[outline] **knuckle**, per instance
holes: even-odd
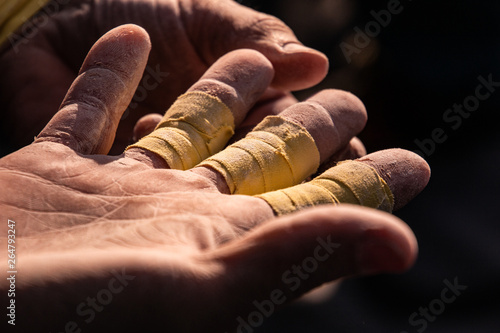
[[[292,31],[284,22],[277,18],[271,15],[267,14],[260,13],[255,19],[255,20],[250,26],[251,31],[252,35],[255,39],[262,39],[271,37],[282,46],[290,42],[294,35]]]

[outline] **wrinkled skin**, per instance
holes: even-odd
[[[327,73],[328,61],[323,54],[302,46],[288,27],[277,19],[242,6],[231,0],[79,0],[68,0],[66,5],[54,5],[54,0],[42,13],[34,28],[25,29],[28,33],[25,38],[21,30],[5,44],[0,60],[0,98],[4,119],[2,126],[3,140],[14,150],[30,143],[55,113],[88,51],[98,38],[112,28],[127,23],[134,23],[144,28],[151,37],[152,49],[146,70],[138,91],[118,130],[117,140],[111,152],[119,155],[131,141],[133,126],[139,118],[148,113],[163,113],[173,101],[199,78],[214,61],[227,52],[240,48],[249,48],[258,50],[271,60],[276,71],[273,86],[265,100],[276,102],[293,98],[285,92],[312,86],[322,80]]]
[[[32,144],[0,160],[0,209],[3,221],[15,220],[17,266],[16,299],[18,319],[16,327],[22,331],[61,331],[78,328],[93,332],[166,330],[170,332],[222,332],[236,328],[238,317],[246,318],[249,312],[255,311],[254,301],[272,300],[276,305],[290,301],[325,282],[352,275],[403,271],[413,264],[417,251],[416,239],[408,226],[392,215],[371,209],[347,205],[314,208],[277,218],[264,200],[247,196],[229,196],[221,193],[220,179],[200,168],[184,171],[166,169],[155,164],[154,158],[137,150],[117,156],[104,155],[109,151],[122,113],[131,99],[147,63],[150,41],[146,31],[131,25],[117,28],[105,35],[90,52],[78,76],[66,96],[61,108]],[[245,96],[251,99],[240,103],[248,109],[272,78],[271,64],[256,52],[242,51],[227,57],[207,72],[214,92],[222,91],[220,87],[233,87],[238,93],[225,98],[238,102]],[[429,177],[429,169],[425,162],[412,153],[400,150],[390,150],[365,156],[364,160],[378,169],[389,184],[400,207],[425,187]],[[290,285],[283,275],[310,257],[316,258],[317,268]],[[331,139],[317,142],[323,161],[342,151],[342,147],[332,148]],[[318,114],[338,114],[336,104],[328,105],[332,92],[326,92],[314,102],[325,105]],[[342,118],[359,112],[359,103],[341,103]],[[304,121],[313,134],[324,124],[319,121]],[[2,222],[1,246],[6,249],[8,226]],[[290,108],[298,119],[305,103]],[[6,279],[1,279],[0,291],[6,294],[8,287]],[[236,70],[232,85],[223,82]],[[203,79],[192,87],[208,87]],[[404,188],[411,196],[404,197],[397,188]],[[357,133],[344,133],[347,142]],[[255,82],[238,87],[239,80]],[[104,299],[106,293],[113,296],[113,300]],[[1,261],[8,262],[3,250]],[[97,298],[106,302],[95,304]]]

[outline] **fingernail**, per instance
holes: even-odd
[[[295,42],[291,42],[289,43],[288,43],[283,46],[283,50],[288,53],[303,52],[312,52],[317,53],[319,52],[315,50],[305,46],[302,44]]]
[[[400,272],[407,269],[407,261],[402,252],[393,245],[386,242],[376,242],[372,241],[363,244],[358,250],[358,269],[361,274],[373,274],[387,272]]]

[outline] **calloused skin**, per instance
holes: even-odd
[[[246,318],[255,308],[254,301],[270,300],[279,290],[281,302],[288,302],[326,282],[353,275],[404,271],[412,265],[417,253],[417,242],[409,226],[392,215],[372,209],[348,205],[317,207],[277,218],[265,201],[254,197],[223,194],[221,180],[211,170],[200,168],[183,171],[167,169],[165,165],[156,165],[153,157],[140,149],[117,156],[107,155],[122,113],[130,101],[146,65],[151,45],[147,33],[139,27],[127,24],[110,31],[90,51],[77,78],[69,90],[60,109],[32,144],[0,160],[0,211],[4,222],[10,219],[16,221],[16,297],[17,329],[24,331],[59,331],[126,332],[164,330],[171,332],[224,332],[237,328],[237,317]],[[367,117],[361,102],[348,93],[326,91],[282,113],[302,123],[315,137],[324,162],[342,152],[345,146],[362,128]],[[245,114],[267,89],[274,76],[273,65],[257,51],[241,50],[224,56],[190,89],[210,91],[232,106],[236,122],[244,122]],[[367,162],[384,171],[383,176],[393,191],[397,205],[402,206],[425,187],[429,178],[428,165],[413,153],[401,150],[388,150],[364,156]],[[313,255],[319,244],[336,244],[333,252],[322,252],[316,270],[291,287],[282,275]],[[2,222],[0,246],[7,249],[7,224]],[[0,279],[0,293],[6,293],[9,287],[6,279]],[[349,123],[345,119],[355,120],[355,124],[335,130],[335,124]],[[7,264],[6,251],[1,251],[0,260]],[[332,130],[330,141],[324,131]],[[303,119],[305,112],[310,112],[310,119]],[[314,121],[316,116],[325,121]]]
[[[136,24],[144,28],[150,36],[152,45],[147,67],[137,95],[119,128],[112,153],[119,154],[131,141],[133,128],[138,119],[149,113],[163,113],[177,97],[195,83],[214,61],[231,50],[246,48],[258,50],[272,62],[276,72],[271,89],[262,99],[268,106],[263,112],[271,113],[276,112],[275,107],[282,109],[295,101],[288,91],[308,88],[320,82],[326,75],[329,61],[322,53],[303,46],[288,27],[276,18],[250,9],[230,0],[70,0],[58,2],[42,12],[52,13],[49,17],[43,14],[35,28],[30,27],[28,36],[24,37],[21,30],[4,45],[0,58],[0,102],[3,119],[1,127],[5,142],[14,149],[18,149],[30,143],[58,109],[68,89],[75,78],[88,51],[98,38],[114,27],[128,23]]]

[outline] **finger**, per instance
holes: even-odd
[[[258,196],[266,201],[272,208],[276,215],[283,215],[292,213],[299,210],[314,206],[321,205],[345,203],[355,204],[391,212],[394,208],[399,209],[424,189],[430,179],[430,170],[428,164],[419,156],[411,152],[398,149],[392,149],[371,154],[355,161],[347,161],[331,168],[318,177],[309,182],[285,189],[266,193]]]
[[[50,141],[64,144],[82,154],[107,154],[111,147],[120,118],[130,102],[147,63],[148,55],[151,47],[149,37],[145,30],[135,25],[123,25],[112,30],[99,39],[89,52],[81,68],[79,75],[72,84],[61,106],[60,110],[47,125],[38,136],[35,142]]]
[[[381,177],[385,180],[394,196],[394,210],[400,209],[408,203],[420,193],[427,185],[430,179],[431,173],[430,167],[425,160],[418,155],[409,151],[401,149],[388,149],[367,155],[357,160],[374,168]]]
[[[161,121],[163,117],[161,114],[151,113],[153,114],[148,114],[139,119],[134,127],[133,132],[133,136],[132,138],[134,142],[138,142],[137,141],[153,132],[154,130]]]
[[[304,46],[300,43],[290,28],[277,18],[252,10],[233,1],[204,1],[192,2],[194,8],[189,11],[190,15],[186,15],[186,29],[198,51],[204,58],[207,63],[211,63],[227,52],[240,48],[249,48],[257,50],[264,54],[272,63],[276,71],[272,86],[284,90],[299,90],[314,86],[326,76],[328,69],[328,59],[324,54]],[[204,22],[203,28],[200,29],[200,22]]]
[[[366,155],[366,149],[364,145],[360,139],[355,136],[345,147],[340,149],[324,162],[320,166],[318,170],[315,174],[311,179],[321,174],[330,168],[335,166],[340,161],[357,159]]]
[[[252,130],[259,123],[267,116],[272,115],[279,115],[288,108],[298,103],[297,99],[292,94],[272,89],[269,93],[268,98],[263,98],[247,116],[247,117],[237,130],[230,142],[232,143],[241,139]],[[346,146],[337,150],[339,145],[331,146],[331,142],[325,142],[326,145],[330,146],[333,151],[338,150],[324,162],[322,164],[319,171],[322,172],[333,166],[339,161],[350,159],[355,159],[366,155],[366,150],[363,143],[358,138],[354,137]],[[353,98],[353,102],[350,108],[364,110],[364,106],[357,101],[357,98]],[[336,91],[341,95],[346,93],[340,91]],[[350,110],[346,110],[346,112],[353,112]]]
[[[364,104],[354,95],[346,91],[329,89],[321,91],[304,102],[295,105],[287,109],[279,115],[300,124],[306,128],[313,138],[320,154],[320,162],[323,163],[334,154],[348,144],[353,137],[361,132],[365,125],[367,120],[367,113]]]
[[[190,88],[186,94],[180,97],[166,113],[155,131],[127,149],[126,154],[131,157],[136,157],[140,154],[147,155],[153,165],[161,162],[166,167],[185,170],[191,168],[203,160],[221,150],[227,143],[234,133],[234,128],[242,122],[250,108],[254,105],[269,85],[274,74],[271,63],[261,54],[253,50],[239,50],[230,53],[221,58],[207,71],[203,77]]]
[[[367,153],[366,149],[362,141],[357,137],[353,137],[345,148],[341,149],[331,156],[330,160],[341,161],[349,159],[356,159],[366,155]]]
[[[263,120],[266,116],[273,115],[277,115],[298,102],[298,100],[291,93],[276,89],[272,88],[268,88],[261,98],[251,111],[247,115],[244,121],[240,126],[242,127],[255,126]]]
[[[304,102],[296,104],[282,112],[278,117],[268,117],[243,139],[230,146],[220,153],[202,162],[195,171],[217,181],[216,185],[223,192],[252,195],[289,187],[300,183],[316,171],[320,164],[341,148],[348,144],[352,137],[361,131],[366,122],[366,111],[361,101],[352,94],[337,90],[327,90],[319,93]]]
[[[298,100],[290,93],[272,88],[268,88],[261,98],[247,115],[247,116],[241,125],[236,129],[235,134],[229,142],[233,143],[243,138],[247,134],[267,116],[277,115],[298,102]]]
[[[418,250],[417,242],[413,233],[405,223],[390,214],[366,208],[347,205],[312,209],[273,220],[250,233],[248,236],[228,244],[216,251],[208,254],[208,259],[219,263],[224,269],[225,286],[223,295],[234,302],[234,295],[238,294],[238,305],[232,314],[234,327],[241,323],[240,316],[246,323],[250,313],[264,309],[273,312],[282,304],[290,302],[310,290],[327,282],[344,277],[349,277],[357,275],[405,271],[414,263]]]

